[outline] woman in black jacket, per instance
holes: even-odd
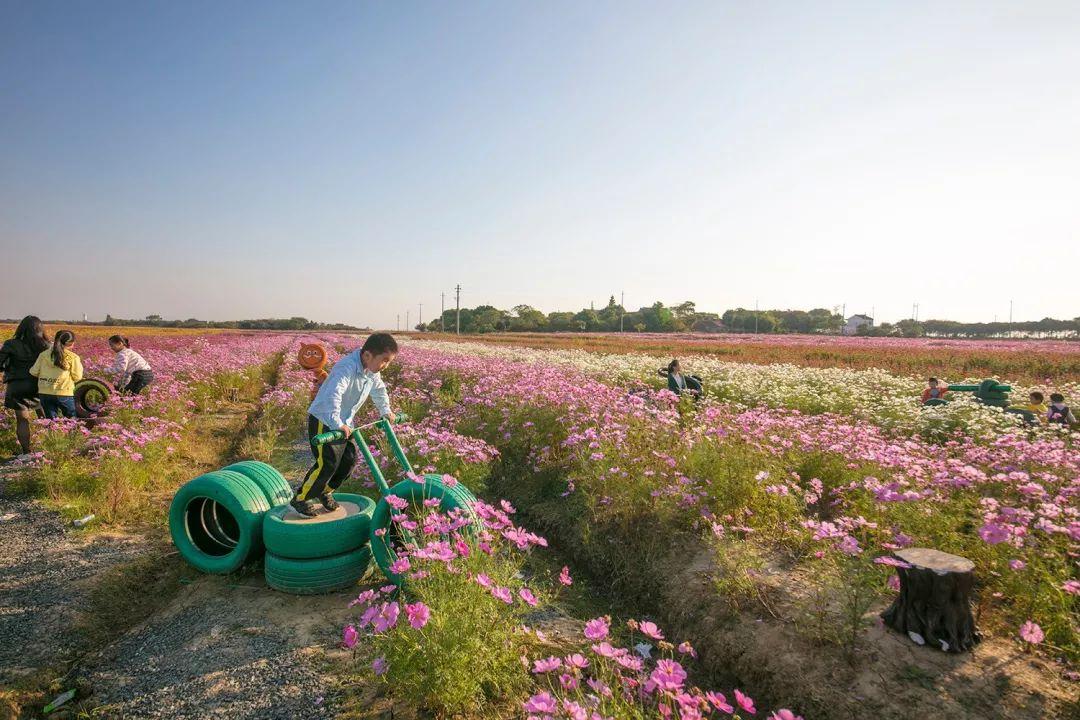
[[[4,407],[13,410],[16,416],[16,435],[23,454],[30,453],[30,423],[34,418],[39,405],[37,380],[29,372],[39,354],[49,346],[41,320],[35,316],[26,316],[19,324],[13,337],[0,345],[0,365],[5,385]]]

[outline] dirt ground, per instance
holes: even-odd
[[[952,654],[917,645],[875,621],[884,607],[874,607],[865,615],[868,627],[860,638],[854,658],[848,659],[835,646],[814,643],[789,623],[774,619],[763,608],[756,613],[747,609],[735,617],[721,605],[712,579],[715,572],[712,549],[702,549],[691,563],[673,564],[671,586],[666,600],[679,627],[698,640],[695,644],[718,674],[733,672],[754,691],[782,706],[793,706],[814,720],[908,720],[916,718],[947,718],[954,720],[1075,720],[1080,717],[1080,684],[1064,679],[1061,668],[1022,651],[1017,644],[1001,638],[987,638],[970,653]],[[789,589],[806,585],[793,575],[775,571],[766,580],[781,617],[793,617],[796,598]]]

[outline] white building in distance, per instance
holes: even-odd
[[[860,327],[865,327],[872,328],[874,321],[872,317],[860,314],[855,314],[847,318],[842,330],[842,335],[855,335]]]

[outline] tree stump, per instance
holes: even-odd
[[[928,548],[909,548],[895,552],[896,557],[912,567],[897,567],[900,584],[900,593],[889,608],[881,614],[886,625],[908,636],[919,644],[927,643],[944,651],[957,653],[970,650],[981,638],[975,625],[971,610],[971,599],[974,583],[974,563],[961,557]]]

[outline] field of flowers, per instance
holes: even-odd
[[[728,383],[771,384],[780,389],[766,401],[716,396],[696,405],[650,386],[657,358],[411,341],[403,353],[394,396],[427,426],[489,444],[493,458],[485,489],[510,499],[553,543],[624,598],[677,623],[725,607],[736,617],[766,613],[818,647],[831,646],[852,663],[866,662],[875,615],[897,592],[890,551],[910,545],[938,548],[973,559],[979,579],[979,624],[994,651],[1025,653],[1062,663],[1047,671],[1049,696],[1075,702],[1074,664],[1080,657],[1077,620],[1077,553],[1080,548],[1080,451],[1069,432],[1019,428],[985,408],[964,404],[946,432],[926,432],[925,411],[904,397],[921,389],[918,381],[881,372],[821,371],[795,368],[721,365]],[[692,637],[708,670],[753,679],[774,701],[798,707],[814,717],[843,716],[845,693],[810,699],[805,684],[775,676],[779,663],[742,663],[721,654],[731,648],[715,638]],[[686,567],[706,568],[710,583],[701,596],[682,604],[669,585],[684,579]],[[872,393],[886,397],[864,415],[851,405]],[[884,717],[905,716],[886,702],[878,709]]]
[[[468,341],[546,349],[577,349],[614,354],[641,353],[670,357],[703,355],[732,362],[762,364],[780,363],[806,367],[865,369],[879,368],[903,375],[961,377],[1003,377],[1026,383],[1059,383],[1080,381],[1080,342],[1060,340],[967,340],[928,338],[882,338],[843,336],[734,334],[730,335],[625,333],[505,333],[470,337]],[[448,334],[442,339],[460,339]]]
[[[998,411],[962,401],[935,410],[919,407],[922,379],[880,370],[730,362],[703,354],[688,359],[688,369],[705,377],[709,395],[697,403],[670,394],[655,371],[667,358],[638,352],[620,354],[409,339],[386,375],[394,406],[412,416],[397,431],[418,471],[446,474],[483,497],[484,530],[472,535],[460,518],[431,512],[399,517],[423,538],[396,568],[411,579],[405,595],[375,585],[355,600],[356,619],[342,631],[364,682],[385,683],[395,697],[438,713],[507,718],[802,717],[1056,717],[1076,708],[1080,634],[1080,447],[1069,430],[1022,426]],[[146,519],[192,471],[190,446],[196,429],[233,397],[250,398],[250,418],[233,454],[272,462],[295,480],[307,459],[298,450],[313,377],[292,361],[301,343],[320,341],[333,361],[360,343],[351,335],[217,334],[138,335],[132,345],[152,363],[158,380],[146,396],[112,399],[106,416],[93,423],[39,421],[36,452],[20,481],[73,516],[93,511],[106,523]],[[909,546],[933,547],[970,558],[976,566],[977,619],[985,640],[968,656],[909,647],[881,627],[876,617],[898,592],[892,551]],[[75,345],[93,377],[112,360],[103,338]],[[578,614],[560,598],[585,587],[593,613]],[[374,493],[368,471],[360,465],[342,490]],[[0,451],[14,452],[9,416],[3,418]],[[571,631],[548,629],[551,614],[568,620]],[[390,454],[376,447],[376,456],[394,480]],[[1076,398],[1080,387],[1072,380],[1053,386]]]

